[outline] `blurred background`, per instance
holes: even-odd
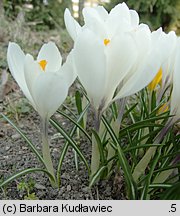
[[[165,31],[175,30],[177,34],[180,34],[180,0],[0,0],[0,68],[6,67],[6,52],[8,41],[14,41],[20,44],[25,51],[37,53],[39,48],[42,44],[44,42],[51,40],[57,43],[63,53],[68,53],[72,47],[72,42],[65,29],[63,16],[65,8],[69,8],[76,19],[83,25],[82,11],[83,7],[94,7],[98,5],[102,5],[109,11],[116,5],[125,1],[129,8],[134,9],[140,14],[140,21],[148,24],[153,31],[161,26],[162,26]]]
[[[37,30],[52,29],[61,27],[64,28],[63,14],[66,7],[68,7],[73,13],[75,18],[82,22],[82,7],[94,7],[98,5],[102,5],[109,11],[116,5],[125,1],[129,8],[135,9],[139,13],[141,22],[147,23],[153,30],[158,28],[158,27],[162,26],[165,31],[170,29],[174,29],[175,31],[179,31],[180,27],[179,20],[180,22],[180,0],[10,0],[0,0],[0,13],[5,15],[7,19],[12,20],[16,19],[18,17],[19,13],[23,13],[25,21],[29,24],[27,25],[33,27]]]

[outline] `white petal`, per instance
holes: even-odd
[[[130,12],[128,6],[127,7],[126,3],[121,3],[123,4],[119,4],[114,7],[110,12],[109,16],[113,18],[116,18],[128,20],[129,22],[131,21]]]
[[[171,97],[171,112],[172,114],[176,114],[175,119],[176,120],[180,118],[180,41],[178,38],[177,53],[177,54],[175,62],[175,67],[173,77],[173,89]]]
[[[162,79],[163,85],[166,82],[170,83],[171,81],[172,83],[172,74],[174,69],[174,65],[176,50],[177,41],[177,37],[175,33],[176,32],[170,32],[167,34],[164,33],[163,37],[161,39],[161,43],[159,43],[160,48],[162,55],[162,68],[163,74]]]
[[[115,6],[110,12],[106,23],[110,37],[112,37],[117,34],[128,31],[132,28],[131,23],[131,18],[129,9],[125,3],[123,3]]]
[[[25,95],[32,105],[34,105],[33,100],[26,83],[24,75],[24,69],[25,55],[23,51],[21,49],[16,43],[12,43],[10,42],[8,47],[7,56],[8,65],[11,72],[11,73]]]
[[[46,72],[42,72],[42,71],[39,65],[35,60],[34,62],[34,58],[30,55],[28,53],[25,57],[24,69],[24,73],[25,79],[28,89],[31,94],[33,101],[33,106],[36,111],[37,111],[37,106],[34,96],[32,92],[33,92],[33,84],[39,75]]]
[[[176,45],[176,38],[177,38],[175,34],[175,32],[170,32],[167,34],[163,32],[162,31],[159,35],[159,37],[157,38],[155,43],[153,44],[158,47],[159,47],[159,51],[161,52],[161,56],[163,63],[166,62],[169,57],[169,56]]]
[[[96,9],[94,10],[96,10],[103,21],[107,21],[106,20],[108,16],[108,13],[104,7],[102,6],[98,6],[94,8]]]
[[[137,50],[132,37],[128,34],[123,34],[125,35],[118,35],[110,41],[106,48],[107,48],[106,52],[107,56],[107,65],[108,75],[107,80],[108,84],[107,85],[108,87],[106,91],[106,94],[109,99],[108,101],[111,100],[117,87],[123,80],[136,61],[137,55]]]
[[[25,72],[25,76],[27,83],[32,95],[34,101],[36,105],[36,109],[41,117],[44,118],[50,118],[53,114],[63,102],[65,99],[67,95],[68,91],[68,86],[66,81],[61,73],[57,72],[52,73],[42,72],[39,67],[37,62],[33,61],[33,60],[32,56],[28,55],[26,57]]]
[[[133,27],[137,27],[139,24],[139,17],[138,13],[134,10],[130,10],[131,22],[131,24]]]
[[[84,22],[85,22],[84,28],[88,28],[89,29],[102,39],[106,37],[107,33],[105,23],[103,18],[95,8],[87,8],[89,7],[83,9],[83,11]]]
[[[98,108],[101,103],[103,102],[105,87],[105,82],[107,73],[106,72],[106,58],[104,52],[104,45],[103,41],[99,40],[98,39],[92,32],[87,29],[85,29],[79,36],[77,42],[75,43],[74,54],[75,63],[77,71],[78,76],[88,95],[95,107],[96,108]]]
[[[60,71],[62,74],[67,83],[68,86],[71,86],[75,79],[76,79],[77,75],[76,69],[74,64],[73,53],[73,49],[69,54],[67,58],[65,63],[63,65]]]
[[[58,73],[41,73],[41,75],[37,77],[37,78],[33,84],[32,89],[33,98],[35,99],[37,105],[37,109],[42,118],[50,118],[59,107],[64,101],[67,96],[68,92],[68,87],[62,75]]]
[[[148,85],[152,80],[155,76],[160,67],[161,64],[158,59],[159,57],[159,53],[154,50],[154,51],[150,53],[146,59],[144,59],[142,65],[139,66],[134,73],[131,73],[132,75],[127,81],[126,83],[123,83],[123,87],[115,98],[115,99],[125,97],[133,94],[139,91]]]
[[[128,79],[132,76],[137,69],[137,68],[141,66],[144,61],[146,61],[147,53],[148,53],[150,48],[151,48],[151,33],[149,27],[146,25],[142,24],[140,25],[139,25],[137,29],[132,30],[130,33],[131,34],[133,39],[134,39],[134,43],[136,46],[135,50],[136,49],[138,56],[136,64],[135,64],[133,69],[130,71],[128,73],[123,81],[124,85]],[[146,52],[146,56],[145,54]]]
[[[158,47],[154,46],[151,39],[151,34],[149,31],[149,29],[144,26],[138,31],[135,39],[139,53],[139,58],[138,56],[137,62],[130,72],[127,75],[123,81],[123,86],[119,92],[114,99],[114,100],[131,95],[139,91],[149,84],[152,80],[156,74],[159,69],[162,62],[161,61],[161,55],[159,51]]]
[[[76,40],[77,36],[79,33],[80,31],[81,33],[81,27],[78,23],[71,15],[70,11],[67,9],[66,8],[64,15],[65,24],[68,32],[74,41]]]
[[[46,66],[45,71],[50,71],[54,72],[59,70],[61,66],[62,62],[62,58],[60,53],[56,45],[52,42],[48,42],[48,43],[43,45],[41,48],[37,58],[37,61],[40,62],[41,60],[45,60],[47,61],[47,65]]]

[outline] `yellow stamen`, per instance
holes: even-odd
[[[45,70],[45,68],[47,64],[47,61],[45,60],[41,60],[39,63],[39,64],[41,67],[44,72]]]
[[[159,108],[158,113],[159,114],[163,113],[167,111],[168,111],[169,108],[166,102],[165,104],[164,104]]]
[[[159,83],[160,84],[161,84],[162,78],[162,68],[160,68],[158,72],[154,78],[148,86],[149,90],[153,91]]]
[[[108,39],[104,39],[104,45],[107,46],[110,42],[110,40]]]

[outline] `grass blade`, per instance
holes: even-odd
[[[104,166],[100,168],[95,174],[92,178],[89,185],[90,189],[95,183],[97,179],[98,181],[100,174],[101,176],[101,173],[108,167]]]
[[[132,199],[136,199],[136,192],[137,190],[135,182],[134,182],[128,162],[124,154],[116,136],[114,132],[111,127],[103,115],[102,119],[105,126],[111,137],[111,138],[116,145],[118,153],[119,159],[120,164],[124,172],[126,182],[129,194],[129,198]]]
[[[30,168],[20,171],[13,175],[8,178],[1,183],[0,182],[0,187],[4,187],[5,186],[12,181],[24,175],[35,172],[43,172],[47,174],[52,181],[54,181],[54,178],[53,177],[47,170],[39,168]]]
[[[20,129],[7,117],[3,114],[1,112],[0,115],[15,128],[16,130],[27,143],[30,148],[32,151],[33,152],[34,152],[37,157],[42,163],[45,167],[46,166],[43,158],[40,154],[36,148],[33,144]]]
[[[79,124],[81,121],[79,122],[77,122],[70,117],[68,115],[61,111],[56,111],[63,116],[68,119],[75,125],[76,125],[76,127],[80,129],[86,136],[89,140],[90,141],[91,141],[91,137],[89,135],[86,131],[87,130],[83,130],[85,129]],[[80,119],[82,120],[82,118]]]
[[[147,198],[149,187],[153,173],[157,163],[158,163],[159,158],[161,154],[161,148],[157,150],[157,155],[156,155],[154,160],[151,166],[146,182],[145,182],[143,190],[141,196],[141,200],[146,200]]]

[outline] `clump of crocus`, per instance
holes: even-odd
[[[109,13],[101,6],[94,8],[84,8],[83,11],[85,25],[81,27],[71,15],[67,8],[65,12],[65,22],[67,30],[74,41],[74,50],[73,57],[78,77],[85,89],[92,105],[94,109],[95,117],[98,122],[104,110],[115,100],[129,96],[139,91],[149,84],[155,76],[161,65],[160,49],[156,45],[156,40],[162,33],[161,31],[151,32],[148,26],[144,24],[139,24],[139,17],[136,11],[129,9],[125,3],[121,3],[114,7]],[[99,164],[97,161],[98,155],[98,146],[92,148],[97,150],[93,153],[92,160],[97,160],[92,164],[95,164],[95,173]],[[98,123],[96,123],[96,130],[98,130]]]
[[[56,45],[52,42],[43,45],[38,54],[37,59],[34,60],[33,56],[29,54],[25,55],[19,46],[15,43],[10,42],[8,47],[7,58],[9,68],[12,75],[31,104],[41,117],[42,123],[42,147],[43,157],[48,171],[54,178],[54,171],[49,147],[48,138],[47,126],[50,118],[59,107],[64,101],[68,93],[68,89],[75,79],[77,77],[74,73],[71,53],[68,57],[66,63],[62,64],[62,58],[60,53]]]

